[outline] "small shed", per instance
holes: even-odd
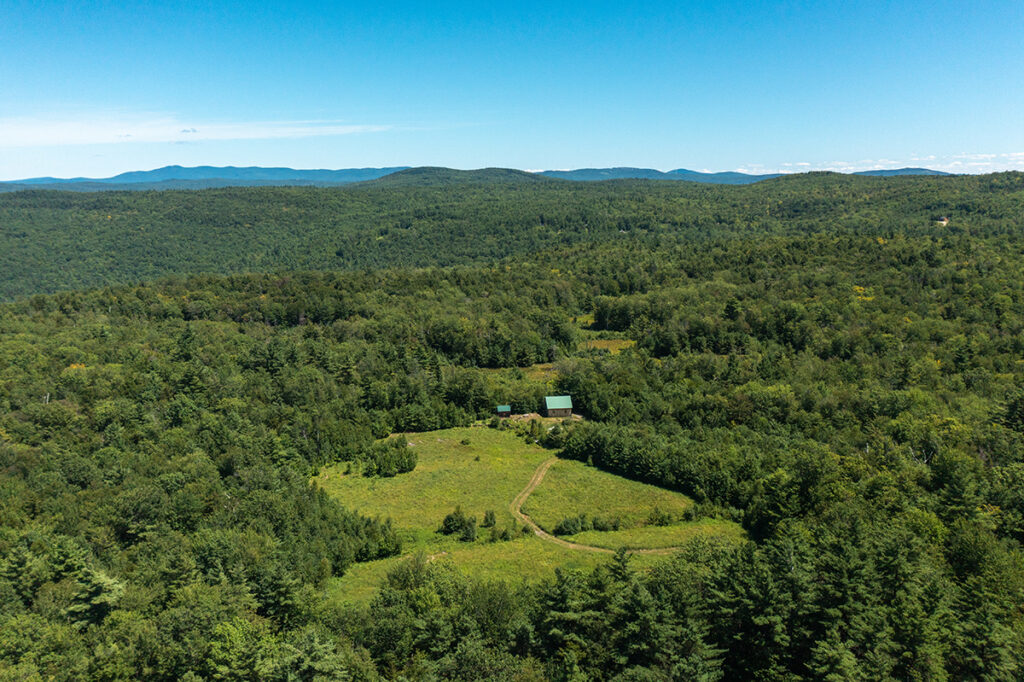
[[[496,412],[497,416],[502,418],[506,418],[511,416],[511,405],[496,405]]]
[[[567,395],[563,396],[545,396],[545,409],[547,417],[551,417],[566,418],[572,416],[572,402],[570,396]]]

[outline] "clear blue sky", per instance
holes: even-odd
[[[171,2],[0,0],[0,180],[36,176],[99,176],[172,164],[251,165],[332,168],[399,165],[494,166],[536,169],[626,165],[664,169],[760,170],[847,169],[917,165],[971,172],[1024,167],[1024,0],[925,1],[626,2],[403,3]]]

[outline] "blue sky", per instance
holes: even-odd
[[[250,165],[328,168],[404,165],[544,169],[626,165],[670,169],[777,171],[922,166],[965,172],[1024,168],[1024,1],[677,2],[468,3],[65,2],[2,0],[0,4],[0,180],[38,176],[103,176],[172,164]]]

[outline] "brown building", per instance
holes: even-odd
[[[572,402],[570,396],[545,396],[545,409],[547,417],[566,418],[572,416]]]

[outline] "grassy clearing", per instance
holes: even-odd
[[[534,582],[552,578],[556,568],[589,570],[610,560],[610,554],[572,550],[530,535],[507,542],[468,544],[441,556],[436,556],[432,561],[451,562],[463,573],[480,579],[505,581],[509,583]],[[343,577],[332,580],[328,587],[327,598],[334,603],[365,603],[372,598],[390,570],[412,557],[407,554],[403,556],[353,565]],[[637,554],[630,564],[642,570],[649,568],[663,557]]]
[[[554,363],[541,363],[519,368],[485,368],[477,370],[493,379],[501,379],[514,381],[519,380],[537,383],[544,383],[556,378],[557,373]]]
[[[419,458],[414,471],[391,478],[367,478],[357,473],[344,474],[347,464],[328,467],[314,480],[346,506],[367,515],[390,518],[403,539],[405,556],[353,565],[343,577],[331,581],[327,597],[334,602],[364,602],[371,598],[390,570],[416,552],[455,562],[467,574],[506,580],[535,579],[546,576],[555,566],[583,562],[602,555],[569,551],[531,536],[503,542],[488,543],[489,529],[479,528],[477,541],[469,544],[435,533],[444,517],[457,506],[481,522],[486,510],[494,510],[499,529],[515,524],[508,505],[529,481],[535,470],[551,453],[535,445],[528,444],[509,431],[472,427],[406,435]]]
[[[738,541],[745,537],[741,527],[734,523],[715,519],[704,519],[699,521],[663,526],[646,526],[607,532],[589,531],[565,538],[583,544],[616,550],[623,547],[628,549],[677,547],[685,544],[694,538],[712,536]]]
[[[574,322],[579,326],[583,328],[588,328],[594,324],[594,317],[593,313],[586,313],[574,316]]]
[[[607,554],[571,549],[534,536],[516,533],[511,541],[489,542],[490,529],[479,528],[477,541],[468,544],[436,533],[444,517],[457,506],[481,522],[485,511],[494,510],[498,528],[511,528],[516,524],[508,506],[530,480],[539,465],[554,454],[522,440],[511,431],[472,427],[406,435],[419,458],[414,471],[391,478],[367,478],[358,473],[345,474],[346,463],[325,468],[315,481],[347,507],[367,515],[392,519],[404,542],[405,556],[353,565],[343,577],[331,580],[326,597],[334,603],[363,603],[372,597],[390,570],[419,551],[436,561],[450,561],[469,576],[510,582],[533,581],[552,577],[555,567],[589,569],[609,559]],[[567,515],[618,515],[625,524],[638,525],[656,507],[677,517],[691,503],[685,496],[614,476],[573,461],[558,460],[524,506],[524,511],[552,526]],[[716,532],[710,521],[693,524],[580,535],[574,540],[598,547],[616,548],[623,545],[658,548],[678,545],[699,534]],[[635,566],[652,566],[660,557],[638,555]],[[739,531],[725,526],[721,533],[734,535]]]
[[[631,528],[643,524],[656,508],[677,520],[692,503],[685,495],[654,486],[625,479],[573,460],[560,460],[551,467],[543,481],[523,505],[523,511],[549,533],[558,522],[565,518],[583,514],[610,519],[619,518],[622,528]]]
[[[530,381],[545,382],[552,380],[556,377],[556,373],[553,363],[541,363],[533,365],[522,370],[525,377]]]
[[[582,350],[587,349],[603,349],[608,350],[610,354],[616,354],[625,349],[636,345],[636,341],[632,339],[598,338],[588,338],[579,342],[578,348]]]
[[[435,533],[444,517],[458,505],[468,514],[481,521],[486,510],[494,510],[499,527],[511,526],[513,518],[508,509],[509,504],[526,484],[539,464],[552,455],[549,451],[526,443],[509,432],[473,427],[406,435],[419,458],[414,471],[391,478],[367,478],[358,473],[344,474],[345,464],[327,468],[314,480],[347,507],[372,517],[390,518],[401,533],[409,550],[423,549],[429,553],[448,550],[457,543]]]

